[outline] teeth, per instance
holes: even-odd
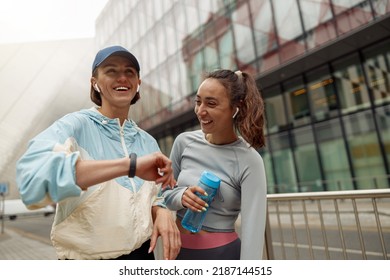
[[[128,88],[126,87],[116,87],[115,90],[128,90]]]
[[[207,124],[213,122],[210,120],[208,121],[202,121],[203,124]]]

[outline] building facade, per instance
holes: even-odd
[[[93,38],[82,38],[82,39],[43,41],[20,43],[0,44],[0,86],[1,90],[0,95],[1,100],[0,107],[0,185],[5,184],[8,190],[5,194],[6,199],[20,199],[20,194],[16,184],[16,163],[26,150],[30,140],[49,126],[57,119],[70,112],[85,108],[89,108],[93,105],[89,96],[90,86],[91,66],[94,56],[94,47],[95,43]]]
[[[205,72],[220,68],[251,72],[256,78],[266,104],[266,130],[267,146],[259,151],[263,157],[267,173],[268,193],[388,188],[390,181],[390,0],[210,0],[206,1],[188,0],[110,0],[96,22],[96,44],[99,48],[120,43],[135,54],[141,65],[141,101],[131,108],[131,117],[138,122],[139,126],[151,133],[158,141],[163,152],[169,154],[174,139],[181,132],[200,128],[193,110],[195,94]]]

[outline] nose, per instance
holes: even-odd
[[[206,108],[203,104],[203,103],[199,105],[196,105],[195,109],[195,113],[200,116],[205,115],[207,113]]]
[[[126,73],[122,71],[119,71],[117,74],[117,81],[126,81],[127,77]]]

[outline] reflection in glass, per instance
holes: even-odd
[[[233,37],[232,31],[228,30],[227,32],[222,35],[219,39],[218,43],[219,47],[219,53],[221,68],[231,69],[233,70],[237,69],[236,61],[234,59],[234,55],[233,57],[234,52]]]
[[[387,185],[386,175],[386,171],[384,167],[384,162],[381,154],[377,136],[374,125],[373,116],[370,111],[367,111],[343,117],[346,133],[346,139],[348,143],[350,153],[355,176],[357,179],[356,185],[358,189],[368,189],[372,188],[375,179],[380,186]]]
[[[334,65],[335,72],[334,73],[335,83],[337,90],[339,94],[340,105],[343,113],[348,113],[356,111],[370,106],[370,102],[366,83],[364,78],[363,71],[357,56],[352,56],[346,59],[336,62]]]
[[[244,4],[240,5],[238,9],[233,11],[232,16],[232,24],[234,32],[235,42],[236,48],[237,62],[239,69],[243,69],[247,65],[254,61],[256,57],[254,48],[254,44],[252,32],[248,6],[245,2]]]
[[[371,9],[369,0],[332,0],[333,11],[334,11],[336,22],[337,31],[339,35],[343,34],[352,30],[371,21],[373,17]]]
[[[390,12],[390,5],[388,0],[371,0],[374,11],[376,17],[380,16],[385,15],[385,14]]]
[[[364,64],[365,69],[367,74],[368,84],[370,88],[373,95],[375,105],[389,104],[390,100],[390,51],[389,47],[390,45],[390,41],[386,41],[381,47],[376,47],[376,48],[365,53],[366,60]]]
[[[263,90],[263,94],[265,101],[265,110],[267,122],[268,132],[271,133],[277,132],[281,130],[287,129],[287,124],[288,124],[284,106],[283,101],[283,95],[281,95],[281,91],[279,86],[274,87]]]
[[[313,132],[311,126],[305,126],[305,127],[294,129],[292,132],[294,155],[295,153],[296,168],[298,173],[299,183],[299,191],[322,191],[321,185],[315,183],[321,180],[321,175],[318,158],[316,150],[313,136]]]
[[[249,4],[251,12],[251,17],[253,21],[253,36],[254,36],[256,52],[258,57],[260,57],[260,72],[267,70],[279,64],[279,59],[278,54],[274,52],[277,47],[277,43],[275,31],[275,27],[273,23],[271,5],[270,0],[249,0]]]
[[[302,23],[301,25],[297,1],[295,0],[285,0],[281,1],[272,1],[273,5],[274,5],[275,19],[277,30],[278,38],[280,46],[280,50],[279,50],[281,61],[285,62],[298,55],[304,53],[305,47],[303,36]]]
[[[376,111],[376,118],[378,126],[378,130],[380,134],[381,139],[384,149],[384,160],[388,161],[387,162],[388,167],[390,163],[390,106],[386,106],[384,107],[378,108]],[[381,187],[383,186],[379,186],[377,187]]]
[[[283,84],[285,93],[284,94],[287,106],[288,116],[289,120],[294,126],[298,126],[310,123],[310,111],[307,96],[307,91],[304,85],[301,77],[298,77]]]
[[[315,120],[319,121],[333,117],[338,114],[337,109],[338,108],[337,101],[337,97],[335,92],[334,81],[327,69],[328,68],[322,68],[307,74],[308,85],[307,85],[310,103],[312,109],[312,113]]]
[[[339,119],[334,119],[332,120],[315,124],[315,130],[324,174],[325,182],[323,182],[324,188],[329,191],[342,190],[349,190],[353,189],[353,182],[349,179],[351,176],[350,169],[348,161],[347,152],[342,135],[342,133]]]
[[[332,12],[329,0],[301,0],[300,3],[301,11],[304,24],[304,27],[306,31],[308,48],[310,49],[320,45],[336,37],[335,27],[332,20]]]
[[[273,154],[274,170],[275,176],[277,181],[275,187],[275,192],[283,193],[286,192],[297,192],[298,188],[296,184],[297,179],[295,175],[293,159],[292,152],[288,141],[289,137],[287,133],[281,133],[277,135],[270,135],[269,137],[272,147]]]

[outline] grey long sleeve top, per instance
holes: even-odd
[[[241,137],[233,143],[225,145],[214,145],[209,143],[201,130],[190,132],[184,132],[175,139],[170,157],[172,161],[174,173],[178,186],[172,190],[168,189],[163,193],[168,208],[177,212],[177,216],[181,220],[186,211],[181,202],[182,196],[187,187],[197,184],[203,170],[211,171],[221,179],[221,185],[219,190],[208,210],[202,229],[212,232],[231,232],[235,230],[234,224],[241,212],[241,259],[262,259],[266,216],[266,178],[263,160],[259,153],[248,145]]]

